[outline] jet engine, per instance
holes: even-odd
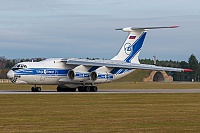
[[[95,83],[100,83],[109,82],[113,80],[114,80],[114,75],[110,73],[110,69],[106,67],[103,67],[99,68],[96,70],[90,73],[90,77],[91,81],[93,81]]]
[[[73,69],[68,71],[68,76],[70,80],[81,81],[89,80],[90,78],[89,77],[89,73],[87,72],[74,71]]]
[[[90,79],[88,69],[90,69],[85,66],[81,65],[79,66],[78,66],[73,69],[69,70],[67,76],[68,74],[68,78],[71,80],[78,81],[85,81]]]

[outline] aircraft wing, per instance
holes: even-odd
[[[61,62],[64,62],[69,65],[76,65],[93,66],[100,66],[98,67],[104,66],[114,68],[130,69],[134,69],[149,70],[153,70],[162,71],[162,70],[166,71],[183,72],[192,72],[192,70],[190,69],[175,68],[169,67],[164,67],[153,65],[144,64],[128,63],[123,61],[109,60],[93,60],[81,59],[72,58],[68,59],[62,59]]]

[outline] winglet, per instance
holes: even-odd
[[[193,70],[191,69],[183,69],[183,72],[193,72]]]

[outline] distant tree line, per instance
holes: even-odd
[[[188,62],[184,61],[174,61],[170,60],[162,61],[156,60],[156,65],[159,66],[170,67],[185,68],[189,68],[193,70],[193,72],[166,72],[173,77],[174,81],[192,81],[192,80],[197,82],[198,81],[199,83],[200,79],[200,62],[198,62],[198,61],[194,54],[193,54],[189,57]],[[154,64],[154,60],[150,59],[142,59],[141,58],[140,63],[145,64],[152,64],[152,65]]]
[[[7,59],[4,57],[0,57],[0,79],[4,79],[8,77],[6,76],[8,71],[10,70],[8,69],[11,69],[16,63],[23,62],[34,62],[43,60],[46,58],[37,58],[23,59]]]
[[[188,62],[184,61],[177,61],[167,60],[163,61],[156,60],[156,65],[160,66],[169,67],[185,68],[189,68],[193,70],[193,72],[166,72],[173,77],[174,81],[200,81],[200,63],[194,55],[193,54],[189,57]],[[6,74],[10,68],[12,68],[16,63],[23,62],[34,62],[43,60],[46,58],[40,58],[22,59],[7,59],[4,57],[0,57],[0,78],[6,78]],[[154,60],[150,59],[140,59],[140,63],[145,64],[154,64]],[[100,58],[92,58],[92,60],[98,59]],[[90,59],[89,57],[88,59]]]

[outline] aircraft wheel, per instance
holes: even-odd
[[[31,90],[33,92],[35,92],[35,87],[32,87]]]
[[[83,86],[79,86],[78,89],[79,92],[84,92],[84,87]]]
[[[89,86],[85,86],[84,88],[85,92],[90,92],[91,91],[91,87]]]
[[[70,88],[71,93],[72,92],[76,92],[76,88]]]
[[[61,89],[63,90],[61,91],[66,92],[70,92],[71,90],[71,88],[66,87]]]
[[[97,92],[98,89],[97,86],[92,86],[91,92],[92,91],[93,92]]]
[[[33,92],[41,92],[41,87],[32,87],[31,90]]]
[[[62,92],[63,91],[62,87],[58,86],[57,87],[57,92]]]
[[[35,87],[37,88],[37,92],[41,92],[41,87]]]

